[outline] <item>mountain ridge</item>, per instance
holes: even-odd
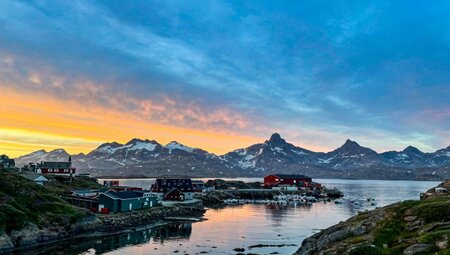
[[[229,177],[260,176],[270,173],[278,172],[307,174],[314,177],[331,178],[383,178],[383,173],[387,178],[402,179],[442,179],[450,176],[450,146],[433,152],[423,152],[411,145],[400,151],[390,151],[379,153],[369,148],[361,146],[355,141],[347,139],[343,145],[336,149],[329,152],[315,152],[292,144],[283,139],[280,134],[274,132],[268,140],[243,148],[237,149],[219,156],[199,148],[195,148],[173,141],[163,145],[154,140],[134,138],[124,144],[116,142],[110,142],[102,144],[87,154],[78,154],[72,155],[73,164],[82,172],[90,173],[96,176],[155,176],[177,174],[204,177]],[[32,162],[60,160],[69,155],[64,149],[57,149],[49,152],[41,150],[16,158],[17,165],[21,165]]]

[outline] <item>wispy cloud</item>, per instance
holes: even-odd
[[[363,1],[322,4],[314,2],[248,2],[210,1],[206,2],[185,1],[176,3],[164,1],[122,3],[108,1],[44,2],[10,1],[0,1],[0,21],[0,86],[22,93],[38,92],[45,95],[94,107],[123,112],[143,121],[161,125],[262,138],[275,131],[283,133],[300,144],[326,150],[349,137],[381,150],[385,149],[383,142],[397,148],[409,143],[428,150],[448,145],[449,104],[450,48],[446,34],[450,27],[447,21],[449,3],[443,2],[430,4],[411,2],[401,4]],[[413,121],[423,117],[425,122]]]

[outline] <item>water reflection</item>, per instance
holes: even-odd
[[[154,240],[155,242],[158,241],[163,245],[165,240],[169,241],[172,240],[189,240],[189,238],[192,232],[192,223],[179,223],[175,224],[170,224],[159,227],[155,229]]]
[[[104,254],[124,247],[143,244],[154,243],[158,246],[162,245],[166,242],[177,241],[188,241],[192,231],[192,223],[173,223],[164,225],[115,235],[93,238],[81,238],[73,241],[69,241],[61,243],[56,246],[49,246],[40,248],[32,251],[19,253],[25,255],[38,254],[40,255],[49,254]]]

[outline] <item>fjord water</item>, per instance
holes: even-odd
[[[296,251],[303,239],[322,229],[347,219],[361,211],[376,208],[367,202],[367,198],[374,198],[378,207],[404,200],[419,198],[419,194],[438,184],[437,182],[369,180],[348,180],[321,179],[316,180],[328,187],[336,187],[346,194],[342,204],[318,202],[311,206],[283,207],[263,205],[251,205],[231,206],[219,209],[208,209],[205,215],[206,221],[195,223],[181,223],[151,228],[129,234],[107,237],[81,246],[84,251],[79,254],[236,254],[235,248],[246,248],[245,253],[268,254],[275,252],[279,254],[291,254]],[[133,185],[148,188],[153,179],[127,179],[121,181],[121,185]],[[277,245],[283,247],[273,247],[253,248],[249,251],[249,246],[260,244],[265,245]],[[248,178],[243,181],[261,181],[261,179]]]

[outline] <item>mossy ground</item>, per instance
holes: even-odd
[[[59,197],[74,188],[88,188],[98,186],[95,181],[87,177],[75,178],[73,182],[69,184],[66,179],[51,178],[48,186],[40,186],[16,174],[6,171],[0,171],[0,232],[4,232],[8,233],[13,230],[17,230],[22,228],[28,223],[33,223],[40,227],[57,224],[64,225],[71,223],[82,217],[88,213],[86,210],[72,206]]]
[[[373,232],[373,243],[378,253],[373,254],[389,255],[394,254],[402,254],[402,251],[410,245],[403,240],[414,239],[419,243],[425,243],[433,245],[428,251],[420,254],[450,254],[450,249],[439,250],[435,244],[437,241],[444,240],[450,236],[450,226],[445,226],[428,231],[424,233],[420,232],[420,229],[407,229],[407,222],[403,219],[407,216],[416,216],[418,220],[422,220],[424,224],[424,228],[438,222],[445,222],[450,220],[450,197],[445,196],[419,201],[406,201],[398,204],[388,209],[388,216],[379,224],[380,226]]]

